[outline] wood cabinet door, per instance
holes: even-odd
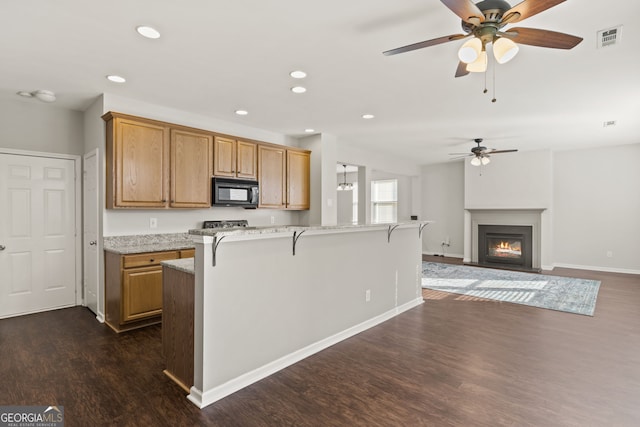
[[[220,176],[235,177],[236,171],[236,140],[222,137],[214,137],[214,151],[213,155],[214,167],[213,174],[216,176]]]
[[[268,208],[275,208],[282,209],[286,207],[286,149],[260,145],[258,148],[258,166],[260,190],[259,207]]]
[[[122,291],[122,322],[127,322],[160,315],[162,312],[162,270],[161,266],[154,266],[123,270]]]
[[[287,209],[304,210],[310,208],[310,153],[291,150],[287,150]]]
[[[256,180],[258,176],[257,171],[257,144],[252,142],[238,140],[237,142],[236,165],[237,163],[236,176],[239,178],[251,179]]]
[[[172,129],[170,146],[171,160],[171,192],[170,207],[192,208],[199,207],[207,208],[211,206],[211,190],[212,160],[211,149],[213,138],[208,134]]]
[[[114,207],[165,207],[167,203],[169,159],[168,146],[168,128],[139,121],[116,118],[116,134],[114,138],[115,175]]]

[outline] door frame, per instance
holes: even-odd
[[[75,284],[76,290],[75,305],[83,305],[84,300],[82,285],[83,281],[82,272],[82,225],[81,182],[77,179],[82,173],[82,157],[79,155],[75,155],[55,153],[21,150],[4,148],[0,147],[0,154],[7,154],[34,157],[39,157],[59,159],[70,160],[74,161],[74,184],[75,206],[74,218],[75,262]]]

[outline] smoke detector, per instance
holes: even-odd
[[[605,47],[612,46],[619,43],[621,39],[621,35],[622,25],[618,26],[601,30],[597,32],[597,48],[601,48]]]

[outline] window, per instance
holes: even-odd
[[[384,180],[372,181],[371,194],[371,200],[372,204],[371,213],[371,219],[372,223],[388,223],[397,222],[397,179],[392,179],[390,180]]]

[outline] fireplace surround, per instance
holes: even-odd
[[[550,228],[551,224],[548,218],[548,212],[546,208],[531,207],[533,208],[465,208],[464,255],[464,263],[475,265],[479,264],[478,240],[479,236],[478,231],[479,225],[531,226],[532,232],[531,241],[532,265],[531,270],[538,271],[545,269],[552,269],[552,267],[546,267],[543,260],[550,255]],[[528,270],[525,268],[516,266],[515,269]]]

